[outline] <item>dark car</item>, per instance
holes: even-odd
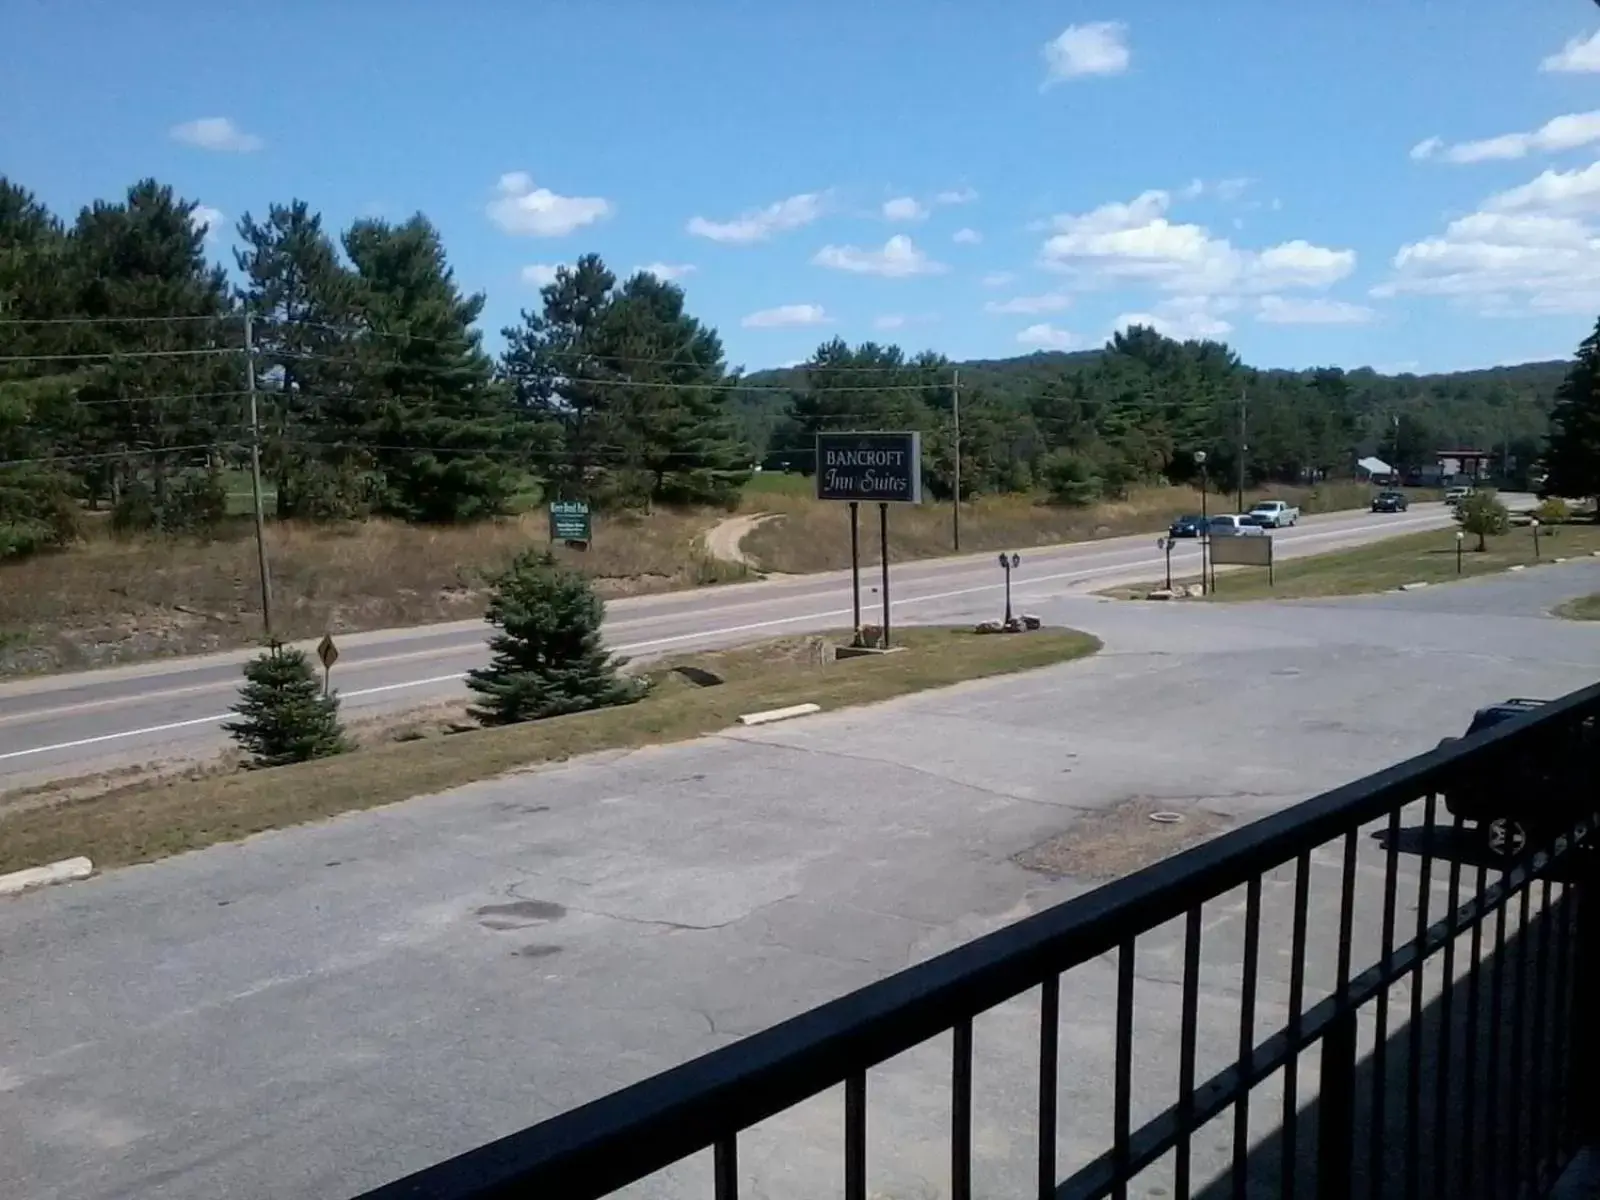
[[[1409,508],[1409,502],[1404,493],[1396,491],[1385,491],[1377,494],[1371,502],[1371,511],[1375,513],[1387,513],[1404,512]]]
[[[1195,538],[1200,537],[1205,528],[1206,523],[1205,519],[1197,515],[1183,515],[1173,521],[1169,528],[1169,536],[1173,538]]]
[[[1443,795],[1447,812],[1477,827],[1491,852],[1500,857],[1513,857],[1532,841],[1536,847],[1565,831],[1578,814],[1592,780],[1587,778],[1596,754],[1600,752],[1600,729],[1592,717],[1565,732],[1565,744],[1544,745],[1509,764],[1477,766],[1470,774],[1447,782]],[[1540,708],[1546,700],[1516,698],[1489,705],[1475,712],[1464,737],[1470,737]],[[1446,738],[1439,745],[1444,747],[1462,739]]]

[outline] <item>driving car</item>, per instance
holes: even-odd
[[[1397,491],[1384,491],[1378,493],[1371,502],[1371,511],[1375,513],[1393,513],[1407,511],[1410,502],[1404,493]]]
[[[1280,500],[1263,500],[1254,505],[1248,515],[1258,520],[1260,524],[1272,528],[1296,525],[1300,514],[1299,508]]]
[[[1454,486],[1447,489],[1444,496],[1444,501],[1447,505],[1454,506],[1464,499],[1473,494],[1474,489],[1468,486]]]
[[[1591,717],[1567,732],[1568,745],[1544,746],[1537,754],[1521,758],[1506,766],[1479,766],[1466,776],[1448,782],[1442,792],[1447,812],[1475,826],[1489,851],[1497,857],[1512,858],[1531,845],[1535,849],[1566,830],[1576,818],[1593,782],[1586,768],[1600,751],[1600,725]],[[1468,738],[1538,709],[1547,702],[1539,699],[1513,698],[1480,708],[1474,714],[1463,737]],[[1451,737],[1440,740],[1440,748],[1463,739]]]
[[[1174,520],[1169,527],[1169,536],[1173,538],[1195,538],[1200,537],[1206,526],[1206,519],[1197,515],[1183,515]]]
[[[1210,518],[1207,530],[1210,537],[1259,536],[1268,536],[1268,529],[1262,524],[1260,519],[1247,514],[1224,514]]]

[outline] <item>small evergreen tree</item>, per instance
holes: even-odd
[[[1493,492],[1475,492],[1459,500],[1454,515],[1464,532],[1477,535],[1476,552],[1483,552],[1487,549],[1486,536],[1504,534],[1510,527],[1509,511]]]
[[[274,642],[266,652],[246,664],[240,702],[231,709],[240,719],[223,727],[251,757],[251,767],[271,767],[335,755],[351,749],[338,717],[338,701],[335,695],[325,695],[311,663],[304,651]]]
[[[469,672],[468,687],[482,699],[470,711],[484,725],[504,725],[638,701],[645,694],[646,681],[623,678],[617,670],[622,664],[605,650],[600,639],[604,605],[583,575],[560,565],[548,551],[521,554],[496,581],[485,619],[498,630],[490,642],[492,657],[489,666]]]

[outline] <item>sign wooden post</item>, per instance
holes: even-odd
[[[859,504],[878,503],[880,513],[880,546],[882,581],[882,607],[881,648],[889,648],[891,618],[889,585],[888,506],[892,503],[921,503],[921,453],[920,432],[817,433],[815,459],[817,499],[848,502],[850,509],[853,608],[856,646],[862,642],[859,547]]]
[[[338,659],[339,651],[330,634],[325,634],[317,646],[317,655],[324,669],[324,696],[329,695],[331,690],[331,669]]]

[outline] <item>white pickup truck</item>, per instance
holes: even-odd
[[[1249,515],[1260,521],[1264,526],[1275,529],[1292,526],[1297,523],[1300,513],[1298,508],[1279,500],[1262,500],[1252,507]]]

